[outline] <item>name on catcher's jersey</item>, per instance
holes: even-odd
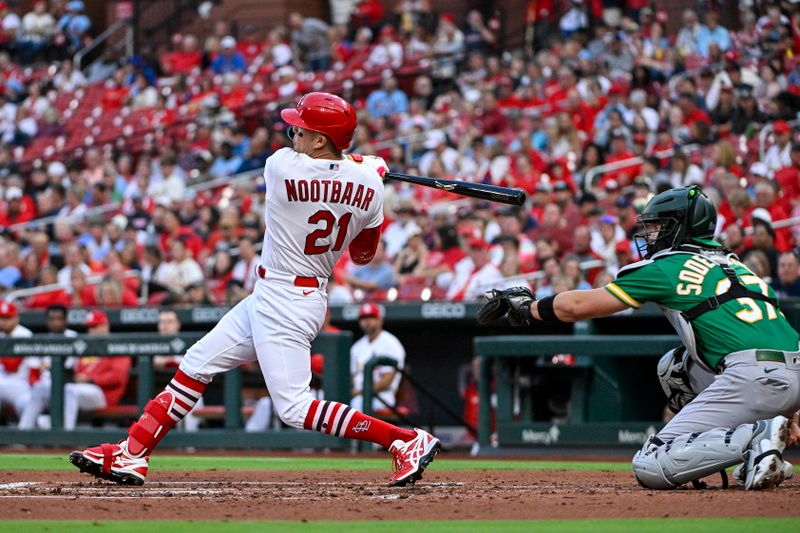
[[[339,160],[316,159],[283,147],[267,159],[264,172],[266,184],[266,204],[265,213],[266,229],[261,263],[269,270],[300,276],[329,277],[336,263],[353,238],[366,228],[374,228],[383,224],[383,184],[376,171],[370,167],[347,158]]]
[[[730,282],[719,265],[700,254],[673,252],[653,260],[648,260],[628,266],[621,270],[616,280],[605,287],[607,291],[629,307],[638,308],[643,302],[654,302],[666,308],[684,312],[713,296],[726,292],[730,286]],[[697,342],[698,353],[714,368],[726,354],[748,349],[767,349],[793,351],[798,350],[798,334],[791,326],[781,312],[769,303],[748,298],[740,298],[728,302],[702,315],[691,323]],[[742,284],[751,290],[776,298],[772,288],[740,262],[731,256],[727,259]]]

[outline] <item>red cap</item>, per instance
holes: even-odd
[[[453,13],[449,12],[445,12],[440,15],[440,19],[445,20],[453,24],[455,23],[455,16]]]
[[[99,325],[108,324],[109,322],[107,315],[103,311],[94,310],[89,312],[86,316],[84,325],[88,328],[95,327]]]
[[[479,249],[484,250],[489,248],[491,245],[484,240],[479,238],[475,238],[470,240],[468,244],[469,248],[474,249]]]
[[[613,83],[608,92],[608,96],[623,96],[627,95],[628,89],[627,85],[620,83]]]
[[[377,304],[370,302],[366,302],[361,305],[359,312],[359,319],[368,318],[382,318],[383,314],[381,308]]]
[[[640,133],[638,133],[633,135],[633,142],[636,143],[641,143],[643,144],[647,142],[647,138],[646,134]]]
[[[0,10],[4,10],[8,8],[8,3],[6,2],[0,2]]]
[[[324,355],[319,353],[311,354],[311,371],[316,374],[322,374],[324,369]]]
[[[778,120],[773,123],[773,131],[777,134],[790,133],[791,129],[788,123],[784,120]]]
[[[10,318],[18,316],[18,311],[16,306],[14,303],[7,301],[2,301],[0,304],[0,318]]]
[[[631,248],[631,243],[628,239],[617,242],[615,249],[615,253],[632,253]]]
[[[396,32],[393,26],[389,25],[384,25],[380,30],[379,35],[382,36],[393,36],[397,33]]]

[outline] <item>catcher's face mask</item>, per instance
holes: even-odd
[[[679,222],[677,218],[670,217],[662,218],[644,219],[640,216],[638,220],[641,231],[633,236],[641,259],[647,259],[659,251],[673,246],[678,228]]]

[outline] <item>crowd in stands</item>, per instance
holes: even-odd
[[[800,216],[800,147],[797,115],[800,105],[800,11],[793,2],[750,2],[724,20],[713,1],[683,12],[680,23],[644,2],[627,2],[627,9],[596,11],[602,2],[555,1],[535,19],[532,42],[507,34],[500,13],[475,10],[462,14],[432,12],[428,1],[397,1],[394,10],[368,0],[358,3],[348,24],[333,24],[296,13],[272,27],[233,27],[219,20],[206,38],[176,33],[170,43],[118,59],[108,51],[81,72],[70,58],[92,32],[81,2],[36,2],[32,13],[17,13],[0,1],[0,287],[4,293],[48,284],[53,290],[24,298],[20,305],[41,309],[50,305],[115,307],[151,304],[235,304],[251,290],[263,232],[263,162],[273,151],[289,145],[278,112],[309,90],[328,90],[342,95],[358,108],[360,125],[352,152],[384,156],[392,170],[524,188],[530,200],[521,208],[464,199],[442,191],[396,183],[386,184],[386,221],[382,247],[371,263],[359,268],[343,257],[329,286],[331,304],[373,299],[404,300],[476,300],[488,288],[530,283],[540,295],[607,284],[620,267],[639,258],[633,238],[637,213],[654,193],[673,187],[699,183],[718,206],[718,238],[760,276],[770,279],[782,296],[800,296],[799,231],[782,220]]]

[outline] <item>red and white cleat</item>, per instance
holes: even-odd
[[[391,486],[403,486],[414,483],[421,478],[426,467],[433,461],[434,457],[441,449],[441,441],[425,431],[415,428],[417,436],[408,442],[397,440],[392,444],[389,450],[393,455],[393,466],[394,474],[387,485]]]
[[[139,486],[144,484],[148,469],[149,457],[135,458],[128,455],[124,440],[117,444],[104,444],[81,451],[75,451],[70,454],[69,459],[81,472],[88,473],[98,478],[112,481],[121,484]]]

